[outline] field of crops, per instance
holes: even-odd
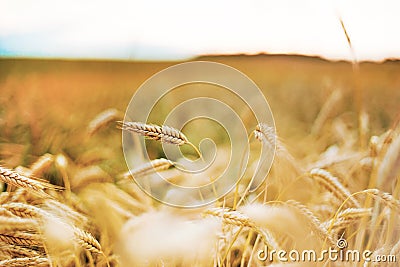
[[[292,259],[288,251],[314,250],[318,258],[322,251],[333,247],[345,253],[349,250],[370,251],[367,266],[398,266],[389,262],[372,262],[384,258],[388,261],[400,260],[400,124],[400,62],[361,63],[357,73],[350,62],[331,62],[319,58],[296,56],[239,56],[212,56],[195,59],[224,63],[241,71],[256,83],[268,101],[275,119],[277,135],[277,149],[272,167],[263,185],[251,194],[246,189],[249,178],[244,177],[234,190],[211,205],[194,209],[173,208],[156,201],[143,192],[128,175],[121,140],[121,130],[116,127],[116,121],[122,120],[127,106],[136,89],[154,74],[179,62],[139,62],[12,59],[0,58],[0,266],[291,266],[363,266],[365,260],[356,261],[325,258],[321,261]],[[200,139],[210,135],[224,154],[229,140],[218,136],[212,127],[202,125],[182,131],[196,147]],[[260,146],[270,138],[269,133],[258,126],[251,145]],[[152,160],[165,157],[158,142],[150,142]],[[287,251],[288,262],[276,256],[263,259],[267,251]],[[167,176],[183,179],[174,167],[168,165]],[[206,173],[204,179],[211,179],[212,173]],[[346,246],[340,247],[340,241],[346,241]]]

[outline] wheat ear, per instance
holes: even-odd
[[[11,212],[2,206],[0,208],[0,216],[7,217],[18,217],[16,216]]]
[[[276,156],[279,158],[285,159],[293,168],[293,169],[298,170],[300,169],[295,162],[294,158],[289,152],[282,141],[280,140],[279,139],[275,130],[272,126],[270,126],[265,123],[259,123],[253,133],[254,133],[255,138],[262,143],[267,145],[270,149],[274,149],[276,152]]]
[[[226,208],[212,208],[205,211],[204,212],[205,215],[211,215],[213,216],[222,218],[224,222],[231,225],[248,227],[253,228],[257,226],[251,221],[251,219],[242,213],[238,211],[234,211]]]
[[[30,175],[32,176],[36,176],[41,174],[49,168],[54,161],[54,157],[52,154],[46,153],[37,159],[30,167]]]
[[[357,201],[351,194],[339,181],[339,180],[327,171],[322,169],[316,168],[314,169],[313,169],[309,172],[310,176],[318,182],[329,191],[332,192],[335,197],[342,201],[349,199],[349,204],[345,203],[349,206],[352,207],[361,208],[360,204]]]
[[[1,241],[7,244],[13,245],[28,246],[26,247],[32,246],[30,247],[34,246],[38,247],[42,246],[43,242],[39,235],[35,234],[28,233],[22,232],[10,232],[6,233],[0,233],[0,241]]]
[[[29,190],[25,188],[20,187],[15,190],[10,197],[10,203],[13,202],[25,202],[27,198],[29,195]]]
[[[48,267],[50,266],[49,259],[38,256],[35,256],[37,257],[29,257],[17,258],[0,261],[0,266],[15,267]]]
[[[172,144],[180,146],[186,144],[190,145],[196,152],[201,158],[202,156],[200,152],[188,139],[181,131],[172,127],[164,125],[160,126],[151,124],[147,124],[140,122],[126,122],[118,121],[117,125],[120,129],[125,130],[147,137],[147,138],[163,142],[163,143]]]
[[[322,225],[327,229],[331,227],[335,229],[342,229],[358,221],[362,218],[364,217],[371,216],[371,211],[373,211],[369,208],[349,208],[340,212],[339,212],[336,219],[332,219],[325,222]]]
[[[0,180],[8,184],[13,185],[17,187],[32,189],[36,191],[42,191],[45,189],[44,185],[40,182],[30,178],[24,176],[19,174],[16,172],[4,167],[0,166]]]
[[[51,199],[46,199],[43,204],[47,209],[45,210],[49,210],[49,212],[65,218],[67,218],[74,222],[76,224],[82,225],[86,225],[89,223],[89,219],[83,214],[80,213],[76,211],[71,207],[61,202]]]
[[[2,205],[3,209],[4,208],[14,215],[19,217],[22,218],[40,218],[44,217],[51,216],[49,213],[37,207],[27,204],[15,202],[16,203],[7,203]]]
[[[336,244],[335,243],[332,238],[328,234],[326,228],[322,225],[320,221],[307,207],[300,203],[296,201],[292,200],[287,200],[289,201],[283,202],[289,207],[293,209],[303,216],[307,221],[311,230],[313,231],[315,235],[319,237],[322,241],[328,240],[330,244],[334,246]]]
[[[377,189],[366,189],[366,190],[359,192],[362,193],[366,193],[372,196],[373,198],[382,200],[384,203],[392,209],[399,211],[400,209],[400,200],[395,199],[391,194],[384,192],[381,191]]]
[[[248,227],[252,229],[259,234],[263,239],[265,244],[270,247],[274,249],[279,249],[279,245],[275,240],[270,233],[265,230],[258,227],[249,217],[242,213],[238,211],[228,209],[219,207],[220,208],[212,208],[204,211],[203,214],[205,215],[209,215],[220,218],[222,219],[224,223],[231,225],[242,227]]]
[[[39,253],[37,251],[20,246],[16,245],[10,245],[6,244],[8,245],[3,245],[0,247],[0,251],[4,254],[8,255],[15,258],[16,257],[34,257],[39,256]]]
[[[282,149],[284,148],[280,146],[279,145],[278,147],[276,135],[274,128],[264,123],[259,123],[254,131],[255,138],[261,142],[264,142],[273,148]]]
[[[138,134],[154,140],[158,140],[165,143],[173,144],[177,145],[181,145],[185,144],[189,142],[187,138],[183,133],[176,129],[165,125],[161,126],[151,124],[147,124],[139,122],[124,122],[118,121],[118,125],[121,129],[136,133]]]
[[[88,126],[87,131],[88,136],[92,136],[93,135],[101,129],[113,121],[117,120],[115,119],[119,119],[124,115],[119,110],[112,108],[110,109],[104,110],[104,111],[100,113],[91,121],[90,122]]]
[[[4,167],[0,166],[0,181],[2,181],[6,183],[20,188],[24,188],[29,189],[47,196],[46,192],[43,190],[48,189],[55,189],[60,190],[63,188],[51,184],[40,181],[21,175],[14,171]]]
[[[175,163],[169,160],[162,158],[154,160],[153,160],[138,167],[134,169],[124,173],[120,176],[123,179],[129,179],[131,176],[136,177],[140,177],[146,175],[150,173],[162,171],[166,170],[175,165]]]
[[[90,233],[78,228],[74,227],[74,235],[76,240],[82,248],[83,248],[88,251],[96,253],[103,254],[102,249],[100,244]]]
[[[15,217],[8,217],[0,216],[0,232],[5,232],[23,230],[28,230],[37,229],[38,225],[37,221],[33,219],[26,219]]]

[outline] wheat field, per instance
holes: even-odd
[[[0,266],[285,266],[398,266],[395,262],[369,262],[325,259],[321,261],[286,260],[277,257],[262,259],[270,251],[291,251],[313,250],[319,256],[322,251],[343,245],[342,253],[350,250],[369,251],[371,260],[386,255],[386,261],[400,261],[400,112],[400,64],[397,60],[380,63],[361,62],[356,76],[350,62],[332,62],[317,58],[294,56],[242,56],[203,57],[198,59],[220,62],[238,69],[255,81],[268,100],[275,118],[277,136],[273,136],[262,123],[252,129],[255,138],[249,139],[252,146],[268,145],[272,137],[277,140],[275,157],[271,169],[262,185],[254,193],[247,190],[249,179],[246,175],[232,192],[210,205],[194,209],[174,208],[154,200],[141,190],[133,180],[150,175],[155,171],[165,174],[172,179],[186,179],[177,174],[176,163],[166,159],[159,142],[193,145],[186,150],[197,156],[194,150],[201,135],[213,135],[215,129],[184,128],[183,133],[164,126],[119,123],[134,92],[151,75],[179,62],[133,62],[13,59],[0,59]],[[121,128],[149,137],[151,163],[136,168],[129,173],[122,153]],[[217,136],[223,156],[227,147],[225,138]],[[148,135],[149,131],[163,132],[163,136]],[[212,173],[204,173],[202,179],[211,179]]]

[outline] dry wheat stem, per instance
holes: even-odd
[[[0,261],[0,265],[1,267],[5,266],[10,267],[48,267],[50,266],[49,259],[38,256],[35,256],[37,257],[29,257],[17,258],[6,260]]]
[[[352,207],[361,208],[360,204],[357,201],[351,194],[338,180],[338,179],[331,174],[327,171],[322,169],[317,168],[313,169],[309,172],[309,173],[311,177],[317,181],[329,191],[340,200],[342,201],[348,198],[350,203],[346,203],[348,207],[349,206]]]
[[[371,136],[369,143],[369,156],[372,157],[377,157],[379,153],[380,149],[380,145],[379,138],[378,136]]]
[[[331,113],[335,108],[340,100],[342,96],[342,94],[340,90],[336,89],[330,95],[320,110],[316,119],[315,119],[313,124],[311,128],[311,134],[315,136],[319,135],[323,126],[331,114]]]
[[[389,191],[390,186],[400,173],[400,134],[394,140],[388,147],[384,155],[382,160],[377,169],[377,187],[382,190]]]

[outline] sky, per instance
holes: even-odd
[[[351,54],[338,18],[343,19],[352,42],[358,60],[383,60],[387,58],[400,58],[400,0],[394,0],[260,0],[219,0],[185,1],[180,0],[156,1],[122,0],[108,1],[94,0],[70,1],[38,0],[0,0],[0,57],[100,58],[105,59],[148,60],[166,60],[183,59],[204,54],[231,54],[238,53],[255,54],[262,53],[315,55],[334,60],[343,59],[352,60]]]

